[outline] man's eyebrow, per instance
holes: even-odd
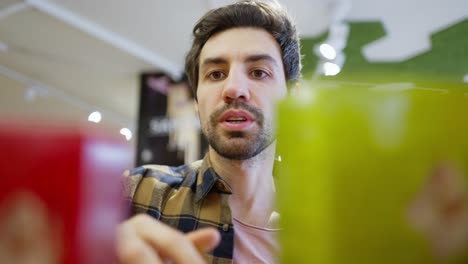
[[[278,66],[276,60],[271,56],[267,54],[256,54],[254,55],[249,55],[245,60],[245,62],[253,62],[264,61],[268,61],[274,64],[274,66]],[[207,65],[212,64],[216,65],[223,64],[228,64],[228,60],[224,58],[220,57],[215,57],[211,58],[205,58],[201,64],[201,68]]]
[[[227,64],[228,62],[227,60],[221,57],[214,57],[212,58],[208,58],[204,59],[202,63],[201,62],[201,67],[211,64],[217,65],[218,64]]]
[[[277,61],[271,56],[267,54],[255,54],[257,55],[252,55],[247,57],[245,60],[247,62],[268,61],[274,64],[274,66],[278,66],[277,63]]]

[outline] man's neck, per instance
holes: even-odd
[[[223,157],[210,148],[209,153],[209,157],[214,170],[232,187],[232,195],[229,202],[232,210],[233,217],[253,225],[260,226],[266,226],[274,209],[274,204],[275,190],[272,174],[275,155],[276,142],[272,142],[266,149],[256,156],[247,160],[231,160]]]

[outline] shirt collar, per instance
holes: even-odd
[[[209,159],[209,155],[206,154],[199,169],[197,179],[197,184],[196,188],[195,201],[197,203],[205,197],[210,191],[214,191],[227,194],[232,194],[232,190],[228,183],[220,176],[215,172]]]

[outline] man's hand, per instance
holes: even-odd
[[[164,263],[168,261],[179,264],[186,263],[205,263],[202,255],[216,247],[220,240],[220,234],[214,229],[208,228],[199,230],[186,234],[184,234],[154,219],[150,215],[140,214],[122,223],[119,227],[117,238],[117,255],[120,263],[125,264],[147,264]]]

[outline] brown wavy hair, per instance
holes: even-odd
[[[282,53],[282,58],[285,74],[286,81],[293,81],[299,79],[301,67],[300,45],[297,31],[294,23],[284,8],[274,1],[248,0],[243,0],[230,5],[211,10],[202,17],[196,24],[193,30],[193,40],[191,48],[185,58],[185,72],[187,76],[188,83],[196,97],[199,73],[199,59],[202,48],[209,38],[215,34],[232,28],[245,27],[250,27],[264,29],[272,35],[279,45]]]

